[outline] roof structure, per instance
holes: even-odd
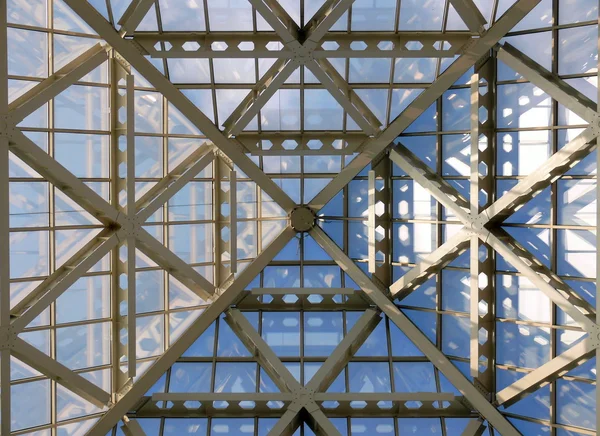
[[[598,259],[597,138],[600,133],[598,86],[598,1],[583,0],[0,0],[0,434],[37,436],[298,435],[594,436],[598,427],[596,376],[600,343],[600,315],[596,299]]]

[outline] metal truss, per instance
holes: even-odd
[[[9,245],[3,242],[0,259],[0,434],[11,434],[10,360],[11,355],[93,404],[106,409],[88,434],[104,436],[121,422],[125,435],[144,436],[138,419],[148,417],[278,417],[270,436],[293,434],[304,421],[318,435],[340,435],[329,418],[371,416],[472,418],[463,435],[481,435],[489,425],[505,436],[520,434],[498,407],[511,405],[597,354],[600,359],[600,313],[499,226],[503,221],[590,153],[600,133],[600,112],[593,102],[509,44],[498,42],[541,1],[518,0],[498,21],[489,25],[471,0],[450,1],[470,31],[466,32],[333,32],[329,30],[352,5],[353,0],[327,0],[310,22],[301,29],[276,0],[248,0],[274,31],[255,33],[152,33],[135,31],[155,0],[133,0],[116,29],[85,0],[63,0],[103,40],[10,103],[5,85],[0,87],[0,200],[5,211],[9,211],[9,153],[13,153],[97,220],[104,229],[12,308],[10,302]],[[110,203],[36,145],[17,124],[107,60],[111,63],[112,193]],[[501,197],[495,197],[493,172],[495,141],[495,56],[590,124],[581,134]],[[493,280],[495,252],[501,255],[566,313],[587,338],[497,393],[494,379],[495,317]],[[110,252],[112,256],[112,392],[107,392],[19,337],[26,327]],[[383,312],[460,392],[461,396],[444,393],[330,393],[326,391],[379,323]],[[280,393],[146,393],[220,315],[278,387]],[[471,192],[469,201],[396,139],[406,128],[474,65],[476,71],[471,82]],[[400,309],[397,304],[470,247],[470,342],[470,367],[473,384],[449,359]],[[360,310],[364,313],[310,380],[302,386],[243,314],[247,310]],[[135,196],[134,76],[136,70],[208,139],[137,200]],[[136,249],[206,302],[206,308],[143,374],[136,373]],[[391,161],[424,188],[460,222],[463,228],[398,280],[391,283]],[[146,58],[275,58],[275,62],[219,128]],[[215,276],[213,284],[148,232],[145,222],[213,162],[215,171]],[[327,59],[344,58],[457,58],[453,63],[386,127]],[[307,68],[363,131],[354,133],[300,132],[249,133],[243,130],[301,65]],[[308,233],[361,289],[339,288],[247,288],[297,233]],[[368,276],[317,224],[317,213],[368,165]],[[358,155],[307,205],[297,205],[284,190],[254,163],[250,156]],[[245,174],[289,216],[286,228],[241,269],[237,257],[237,172]],[[6,84],[8,76],[6,3],[0,2],[0,76]],[[0,214],[1,241],[9,241],[8,212]],[[118,171],[122,163],[127,169],[125,176]]]

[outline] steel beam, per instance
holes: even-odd
[[[77,0],[66,0],[66,4],[84,20],[91,28],[116,50],[138,71],[177,109],[201,131],[220,149],[249,177],[268,195],[288,213],[295,207],[295,202],[249,158],[241,148],[224,136],[220,130],[178,89],[139,52],[135,45],[121,37],[104,17],[88,3]]]
[[[269,432],[266,436],[291,436],[295,433],[296,429],[300,426],[303,420],[300,414],[288,409]]]
[[[230,255],[230,270],[231,274],[236,274],[238,269],[237,264],[237,247],[238,231],[237,226],[238,222],[237,217],[237,175],[236,171],[230,171],[230,175],[229,182],[230,186],[229,193],[230,215],[229,219],[230,235],[229,249]]]
[[[368,269],[369,273],[376,273],[376,230],[375,219],[376,215],[375,210],[375,196],[376,187],[375,172],[371,169],[368,173],[368,211],[367,232],[368,254]]]
[[[124,425],[120,427],[125,436],[146,436],[146,434],[137,420],[124,417],[123,421]]]
[[[553,359],[508,386],[496,394],[496,400],[498,404],[507,407],[521,400],[531,393],[562,376],[574,368],[580,365],[594,356],[596,348],[589,339],[585,339]]]
[[[365,310],[370,306],[370,302],[365,299],[364,295],[361,291],[357,292],[353,290],[352,294],[344,294],[344,299],[338,299],[335,294],[329,294],[322,292],[314,294],[314,289],[302,291],[302,288],[295,288],[284,294],[277,293],[278,289],[273,292],[273,288],[267,288],[264,295],[251,293],[246,295],[237,305],[238,308],[246,310],[264,310],[295,311],[302,310],[307,311],[338,310]],[[319,295],[322,298],[310,298],[312,295]],[[268,294],[271,298],[264,298]]]
[[[52,158],[30,139],[17,129],[13,129],[10,139],[10,150],[29,165],[43,177],[53,184],[95,218],[106,226],[113,226],[118,220],[118,211],[115,209],[94,191],[55,160]]]
[[[202,402],[216,402],[225,401],[230,402],[259,401],[286,401],[291,402],[294,397],[290,392],[258,393],[239,393],[217,392],[211,393],[187,392],[185,393],[154,393],[152,396],[152,402],[162,402],[166,401],[177,402],[195,401]],[[255,329],[249,324],[253,331]],[[239,316],[245,317],[241,313]]]
[[[105,436],[132,407],[138,401],[217,318],[239,298],[244,290],[262,270],[287,244],[296,233],[288,227],[264,249],[254,261],[239,274],[235,281],[216,298],[208,308],[204,310],[188,328],[163,354],[145,373],[141,375],[128,392],[102,416],[90,431],[89,436]]]
[[[232,330],[240,339],[252,354],[282,392],[290,392],[299,390],[302,387],[277,356],[275,353],[254,328],[243,314],[238,309],[229,309],[226,313],[225,320]]]
[[[594,312],[591,306],[552,271],[538,260],[501,228],[497,228],[492,231],[483,233],[480,237],[530,281],[535,286],[545,294],[578,324],[587,331],[594,332],[596,325],[592,319]]]
[[[144,54],[153,58],[164,59],[215,58],[236,59],[289,59],[293,58],[293,52],[285,47],[283,41],[278,35],[271,32],[260,32],[260,34],[236,32],[228,34],[218,33],[195,33],[184,34],[180,32],[172,33],[149,33],[145,32],[135,34],[131,40],[135,47]]]
[[[14,305],[9,315],[14,318],[11,325],[18,332],[22,331],[72,285],[114,248],[118,245],[119,239],[123,237],[123,232],[116,232],[110,229],[105,229],[86,244],[67,261],[18,303]]]
[[[336,347],[332,353],[304,387],[294,380],[296,385],[294,392],[300,398],[291,405],[288,410],[298,415],[302,413],[303,409],[310,415],[317,414],[311,418],[305,415],[305,419],[317,426],[326,435],[340,435],[333,425],[326,424],[326,419],[315,401],[315,393],[325,392],[349,361],[375,328],[381,319],[377,311],[368,308],[340,343]],[[287,412],[276,425],[274,429],[287,428],[293,424],[298,424],[297,417],[291,417]],[[270,359],[272,364],[280,359],[275,357]],[[269,434],[278,435],[273,429]],[[296,428],[291,428],[293,433]],[[288,374],[287,368],[283,367]],[[269,348],[265,343],[264,347]],[[240,336],[243,341],[244,336]]]
[[[257,11],[281,38],[284,45],[288,46],[290,48],[297,48],[301,45],[298,40],[299,34],[298,26],[283,7],[275,0],[248,0],[254,7]]]
[[[207,302],[213,298],[215,293],[215,287],[206,279],[192,267],[155,238],[144,229],[139,229],[136,237],[137,241],[137,247],[149,257],[202,299]]]
[[[487,22],[479,10],[479,9],[473,0],[450,0],[450,2],[460,17],[467,26],[471,32],[482,33]]]
[[[395,163],[413,179],[417,183],[431,193],[432,196],[445,207],[450,210],[464,223],[470,222],[468,211],[470,206],[469,201],[459,194],[453,186],[436,174],[424,163],[405,147],[401,144],[393,145],[390,151],[390,159]]]
[[[519,432],[511,424],[487,399],[451,362],[392,302],[338,246],[320,228],[315,226],[311,231],[311,235],[317,242],[367,295],[400,329],[447,378],[486,419],[505,436],[510,435],[519,436]]]
[[[465,429],[462,434],[462,436],[481,436],[486,431],[487,427],[481,419],[475,419],[470,421]]]
[[[541,89],[564,106],[571,110],[589,123],[597,123],[598,116],[596,110],[596,104],[589,98],[543,67],[507,42],[497,47],[497,58],[506,64],[521,75],[526,79]]]
[[[379,312],[373,309],[367,309],[334,350],[330,356],[313,376],[310,381],[306,384],[306,388],[319,393],[325,392],[335,380],[335,379],[374,330],[382,319]]]
[[[261,155],[265,156],[272,155],[278,156],[289,155],[346,155],[353,154],[361,143],[369,137],[363,133],[323,132],[318,133],[314,132],[262,132],[260,133],[242,133],[236,137],[236,140],[243,144],[253,155]],[[287,149],[292,141],[297,145],[294,149]],[[285,142],[286,148],[283,147]]]
[[[303,34],[307,36],[303,46],[314,50],[325,35],[351,6],[355,0],[326,0],[316,13],[306,24],[303,29]]]
[[[153,6],[155,5],[155,0],[133,0],[129,5],[118,23],[121,27],[120,28],[121,33],[128,36],[132,35]]]
[[[108,60],[108,55],[106,47],[99,43],[74,59],[66,65],[10,103],[9,108],[9,115],[13,123],[17,124],[86,75],[104,62]]]
[[[214,161],[214,153],[212,153],[212,145],[205,143],[186,158],[139,199],[136,203],[135,210],[137,210],[136,217],[140,223],[144,223],[161,207],[165,204],[178,192],[182,189],[205,168]]]
[[[445,243],[428,255],[420,262],[390,286],[390,293],[393,298],[401,300],[405,298],[433,275],[440,271],[469,247],[469,235],[467,229],[463,229],[448,239]]]
[[[344,402],[361,401],[367,402],[392,401],[411,402],[409,401],[436,402],[442,402],[446,401],[450,402],[455,400],[455,395],[452,393],[415,392],[406,393],[404,392],[382,393],[358,393],[353,392],[349,393],[319,393],[315,394],[315,401],[319,402],[334,401]]]
[[[368,107],[358,96],[327,60],[322,60],[318,61],[313,59],[306,62],[305,67],[309,69],[313,74],[323,85],[340,105],[365,133],[372,135],[376,134],[381,126],[381,124],[377,118]]]
[[[482,36],[464,49],[464,53],[447,68],[432,85],[423,92],[383,131],[374,138],[367,140],[361,147],[361,153],[356,157],[309,203],[314,210],[320,210],[346,185],[361,172],[363,168],[377,156],[390,144],[417,118],[463,75],[472,66],[482,57],[526,15],[538,4],[541,0],[519,0]]]
[[[299,63],[294,60],[277,60],[261,78],[223,124],[224,130],[224,134],[229,137],[239,135],[244,129],[268,102],[299,66]]]
[[[317,409],[306,415],[305,420],[308,425],[315,435],[320,436],[341,436],[341,434],[334,425],[331,420],[327,418],[321,409]]]
[[[595,145],[594,140],[600,135],[600,130],[589,127],[552,156],[538,168],[520,181],[509,191],[503,195],[494,203],[482,212],[490,224],[499,223],[511,215],[534,196],[549,186],[569,169],[588,155]]]
[[[355,292],[353,288],[253,288],[251,292],[254,295],[287,295],[291,294],[298,295],[351,295]]]
[[[100,388],[80,375],[74,372],[23,340],[15,336],[13,342],[12,352],[15,357],[63,386],[78,395],[82,398],[98,407],[102,408],[110,404],[111,397],[109,393]]]
[[[313,57],[317,59],[342,58],[452,58],[460,53],[472,39],[472,34],[465,32],[349,32],[325,32],[320,42],[316,45],[307,39],[305,43],[305,47],[315,47]],[[294,52],[286,48],[282,39],[277,34],[270,32],[253,33],[249,32],[220,32],[216,33],[194,32],[166,32],[162,33],[146,32],[136,32],[131,40],[141,52],[153,58],[228,58],[247,59],[251,58],[292,59]]]
[[[471,107],[470,206],[471,216],[476,217],[492,203],[495,194],[496,120],[496,60],[492,52],[489,58],[476,66],[474,75],[471,80]],[[487,392],[495,392],[495,306],[496,302],[495,287],[495,252],[490,246],[481,242],[477,235],[472,234],[470,253],[470,358],[471,374],[478,385]],[[480,254],[483,249],[484,255]]]
[[[10,282],[10,197],[9,170],[10,161],[9,142],[6,127],[2,127],[0,131],[0,212],[0,263],[0,329],[4,332],[10,328],[11,319],[10,314],[11,303]],[[9,435],[11,430],[11,349],[5,345],[5,337],[0,344],[0,434]],[[8,81],[8,49],[7,2],[3,0],[0,3],[0,116],[6,116],[9,110]]]

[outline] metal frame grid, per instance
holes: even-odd
[[[301,0],[299,27],[284,6],[273,0],[251,0],[253,32],[211,32],[209,0],[202,1],[205,28],[200,33],[168,31],[155,0],[134,0],[125,8],[117,2],[32,2],[30,13],[41,6],[47,23],[12,24],[15,2],[0,0],[2,78],[0,146],[3,251],[0,272],[0,434],[146,434],[145,426],[152,421],[163,435],[177,418],[208,418],[208,427],[247,416],[255,434],[354,434],[353,420],[366,416],[394,417],[392,434],[402,434],[400,419],[437,418],[441,434],[453,434],[447,421],[470,417],[461,434],[528,434],[536,423],[551,434],[594,434],[592,423],[565,423],[559,418],[559,382],[595,386],[595,380],[567,373],[591,358],[600,346],[599,312],[572,285],[596,281],[559,275],[558,242],[562,231],[596,231],[597,225],[566,225],[559,219],[561,183],[594,181],[596,176],[567,174],[593,151],[600,127],[597,103],[574,87],[577,80],[598,75],[561,72],[561,33],[590,28],[596,20],[560,25],[559,2],[553,4],[550,27],[512,31],[541,1],[519,0],[500,15],[501,2],[493,1],[486,19],[471,0],[444,1],[442,33],[405,32],[398,27],[402,1],[396,2],[394,32],[330,31],[343,15],[351,26],[353,0],[326,0],[309,21]],[[498,165],[499,134],[547,130],[551,133],[549,160],[525,176],[503,176]],[[502,318],[496,306],[501,276],[524,278],[548,298],[550,323]],[[549,331],[549,355],[538,368],[497,362],[500,329],[507,324]],[[550,126],[527,128],[500,127],[500,98],[507,87],[524,90],[528,81],[536,87],[524,105],[551,98]],[[37,76],[11,71],[11,41],[18,35],[42,35],[44,66]],[[311,329],[307,320],[325,313],[336,314],[339,343],[323,356],[304,355]],[[318,90],[340,106],[343,116],[339,133],[307,125],[309,91]],[[268,103],[282,90],[299,91],[298,130],[269,129]],[[395,237],[401,227],[423,224],[432,228],[432,248],[414,260],[399,257]],[[433,82],[414,85],[396,83],[394,59],[437,57]],[[426,190],[434,200],[428,217],[405,217],[396,211],[403,181]],[[60,322],[77,282],[96,279],[105,308],[88,295],[87,318]],[[397,392],[394,376],[416,363],[430,363],[436,392]],[[353,83],[347,59],[390,59],[390,80],[385,83]],[[59,135],[104,135],[101,145],[87,138],[88,168],[66,167]],[[255,82],[243,84],[220,83],[214,64],[223,59],[252,59]],[[549,222],[538,225],[504,222],[547,188],[550,192]],[[48,422],[15,423],[15,407],[36,390],[49,398]],[[389,391],[356,392],[352,387],[360,364],[387,366]],[[206,85],[173,82],[171,58],[203,59],[208,67]],[[551,33],[552,61],[548,70],[510,44],[543,33]],[[37,234],[37,273],[14,277],[10,266],[20,261],[12,242]],[[444,168],[449,148],[447,137],[471,135],[465,175],[451,176]],[[548,229],[550,263],[540,262],[509,229]],[[548,420],[504,409],[550,384]],[[469,358],[448,351],[445,326],[449,319],[468,320]],[[16,187],[18,183],[42,187],[28,193],[42,199],[42,206],[13,225]],[[464,273],[471,302],[467,311],[445,305],[451,273]],[[384,111],[359,91],[412,89],[422,90],[396,114],[393,92],[388,92]],[[59,355],[74,334],[87,334],[86,364]],[[250,90],[225,120],[219,112],[219,90]],[[468,95],[467,128],[452,129],[452,101],[459,94]],[[190,364],[204,365],[186,382],[199,391],[171,392],[180,368]],[[83,127],[73,128],[61,113],[61,105],[84,100]],[[226,376],[253,386],[242,394],[217,375],[230,363],[255,367],[246,375],[238,367]],[[423,151],[409,144],[422,137],[434,137],[434,167],[415,154]],[[437,114],[434,131],[409,128],[432,104]],[[427,308],[408,300],[423,291],[434,278],[435,305]],[[298,269],[288,287],[266,276],[281,267]],[[314,163],[321,156],[338,156],[339,170],[322,173]],[[418,355],[395,354],[394,345],[401,337],[415,345]],[[500,370],[527,374],[499,390]],[[467,25],[466,32],[445,32],[452,12]],[[271,172],[276,160],[297,159],[297,170]],[[149,13],[156,12],[157,32],[137,32]],[[320,285],[315,268],[329,267],[338,278]],[[559,150],[559,135],[568,127],[582,132]],[[518,80],[505,80],[497,73],[501,63],[518,73]],[[292,329],[268,327],[288,316],[299,321]],[[68,16],[78,30],[54,28],[55,21]],[[365,230],[360,248],[348,237],[357,227]],[[580,337],[560,352],[561,333]],[[209,91],[200,111],[194,90]],[[190,347],[205,343],[205,355],[188,354]],[[254,250],[239,249],[242,238],[253,238]],[[452,262],[470,248],[467,267]],[[297,343],[298,352],[286,357],[280,348]],[[579,117],[578,125],[561,121],[563,112]],[[500,256],[516,269],[513,273],[497,266]],[[515,180],[514,186],[500,195],[500,183]],[[148,276],[157,294],[142,292]],[[456,191],[462,181],[469,181],[471,193]],[[281,336],[279,348],[268,338],[272,332]],[[182,249],[185,238],[203,243]],[[8,85],[21,82],[17,98]],[[365,197],[357,209],[356,191]],[[269,68],[261,64],[266,57],[274,60]],[[443,392],[449,382],[456,393]],[[421,319],[436,320],[425,328]],[[344,388],[327,391],[336,382]]]

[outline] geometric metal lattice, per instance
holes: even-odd
[[[600,132],[597,81],[598,50],[597,7],[585,0],[439,1],[421,4],[410,0],[240,1],[92,0],[0,0],[0,113],[0,247],[0,433],[48,435],[287,434],[503,434],[594,434],[597,427],[595,377],[600,338],[600,317],[596,306],[597,226],[595,164],[590,159]]]

